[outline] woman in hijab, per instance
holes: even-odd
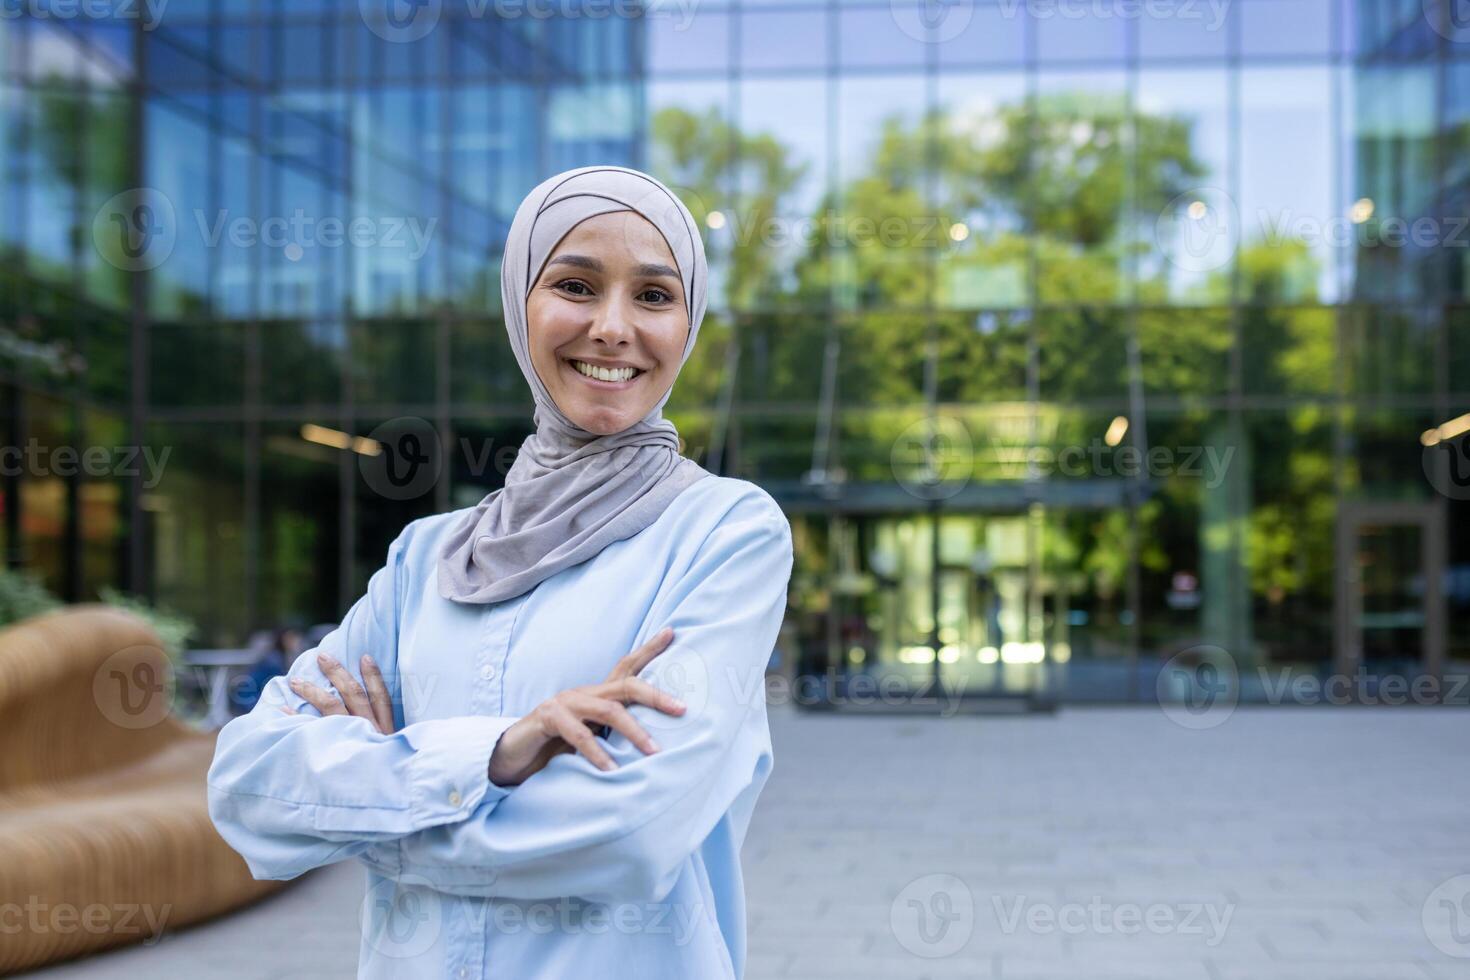
[[[501,488],[471,508],[416,520],[406,526],[340,626],[271,683],[255,709],[222,728],[207,783],[211,818],[257,878],[286,879],[351,856],[368,869],[358,968],[360,977],[740,978],[746,958],[740,847],[772,761],[762,680],[784,613],[792,556],[790,526],[770,495],[747,481],[711,475],[679,453],[678,432],[660,413],[695,342],[706,305],[707,267],[697,225],[665,185],[638,170],[604,166],[568,170],[540,184],[521,202],[509,234],[500,271],[505,321],[513,351],[535,399],[535,425]]]

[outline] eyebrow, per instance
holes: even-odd
[[[605,272],[603,262],[593,257],[574,254],[564,254],[551,259],[547,264],[548,268],[552,265],[563,264],[584,268],[599,272]],[[678,271],[664,264],[654,263],[643,263],[636,267],[635,274],[640,276],[653,277],[665,276],[676,279],[680,279]]]

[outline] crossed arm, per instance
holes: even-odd
[[[222,729],[208,780],[210,815],[258,878],[288,878],[346,857],[359,857],[389,877],[416,874],[446,892],[531,899],[567,896],[660,900],[672,888],[681,867],[746,787],[764,776],[772,764],[762,688],[765,663],[781,623],[792,560],[789,525],[751,496],[740,500],[701,546],[688,571],[659,594],[643,631],[671,625],[676,639],[647,671],[671,682],[688,704],[681,716],[634,704],[628,711],[662,746],[650,756],[620,732],[612,731],[601,745],[618,767],[603,771],[582,754],[557,754],[520,786],[500,786],[488,779],[487,766],[498,740],[517,717],[481,716],[425,720],[385,733],[371,719],[350,714],[322,716],[282,678],[275,678],[253,711]],[[397,609],[403,553],[401,537],[366,592],[320,647],[361,682],[363,654],[375,654],[395,704],[401,679],[396,669]],[[289,674],[323,688],[330,684],[314,656],[302,656]]]

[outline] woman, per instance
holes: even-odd
[[[642,978],[741,978],[745,961],[744,904],[739,852],[756,800],[773,767],[762,680],[782,619],[792,560],[790,526],[768,493],[745,481],[711,475],[678,453],[678,433],[660,411],[693,347],[706,306],[707,266],[695,220],[664,184],[634,169],[592,166],[564,172],[535,187],[516,211],[501,267],[504,314],[512,348],[535,399],[535,426],[500,489],[471,508],[410,522],[339,627],[271,683],[255,710],[222,728],[208,779],[211,817],[257,878],[285,879],[351,856],[369,869],[358,973],[361,977]]]

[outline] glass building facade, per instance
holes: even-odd
[[[77,5],[37,0],[0,18],[0,282],[0,429],[5,435],[0,542],[8,566],[34,570],[68,600],[120,585],[195,617],[206,645],[236,644],[258,627],[334,620],[356,598],[404,522],[494,490],[529,427],[531,404],[498,320],[498,250],[520,197],[551,172],[592,163],[628,163],[664,178],[703,223],[714,285],[700,343],[665,410],[707,469],[760,482],[788,509],[798,549],[783,651],[802,673],[846,684],[858,677],[1076,700],[1152,698],[1161,662],[1227,651],[1247,697],[1264,697],[1284,670],[1418,676],[1470,667],[1470,439],[1457,421],[1470,407],[1470,34],[1455,5],[1406,0],[1238,0],[1222,3],[857,2],[535,3],[171,0],[157,16],[141,1],[85,18]],[[427,479],[394,480],[395,452],[411,446],[430,460]]]

